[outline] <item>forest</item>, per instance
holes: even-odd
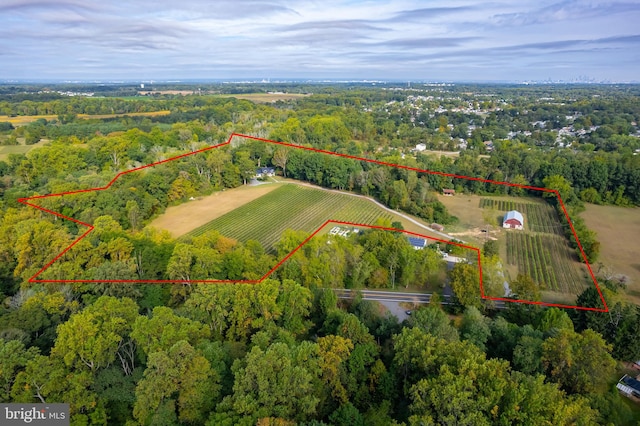
[[[603,313],[508,303],[502,310],[479,299],[477,265],[465,262],[447,272],[436,250],[415,251],[401,234],[378,230],[363,232],[346,239],[315,238],[265,281],[255,285],[191,283],[199,279],[257,280],[308,235],[287,230],[271,251],[256,241],[238,242],[214,230],[178,241],[147,225],[169,207],[196,197],[246,185],[259,166],[274,166],[281,176],[373,197],[387,206],[445,226],[459,220],[434,195],[444,188],[480,195],[538,196],[535,191],[452,178],[270,145],[249,139],[122,176],[107,190],[38,200],[37,205],[93,225],[96,229],[39,276],[40,280],[79,280],[74,283],[36,283],[29,280],[85,230],[74,223],[19,203],[20,198],[105,186],[120,172],[224,142],[235,132],[417,168],[559,190],[590,263],[598,259],[599,243],[579,215],[586,203],[640,206],[640,103],[638,86],[571,87],[470,86],[407,89],[358,85],[274,85],[268,89],[310,94],[294,100],[262,104],[215,95],[264,91],[265,86],[211,86],[206,95],[139,97],[131,87],[113,87],[97,96],[64,96],[35,87],[1,88],[0,102],[0,148],[39,145],[25,153],[0,154],[0,402],[66,402],[71,404],[72,424],[340,425],[509,424],[638,424],[640,410],[614,388],[628,362],[640,360],[640,309],[626,299],[625,282],[599,277],[610,312]],[[359,295],[340,301],[331,288],[404,288],[434,291],[431,304],[416,308],[404,322]],[[537,284],[524,274],[511,283],[518,293],[536,300]],[[78,114],[126,114],[166,110],[170,114],[144,117],[78,118]],[[578,296],[578,306],[601,306],[599,294],[591,287]],[[445,277],[453,291],[453,304],[442,305],[439,296]],[[114,282],[129,279],[186,281],[181,284],[134,284]],[[483,248],[483,266],[497,263],[496,249],[489,244]],[[24,125],[12,124],[11,118],[55,114],[56,119],[36,118]],[[458,156],[430,155],[429,150],[456,150]],[[425,143],[425,152],[414,152],[417,143]],[[565,222],[566,237],[574,238]]]

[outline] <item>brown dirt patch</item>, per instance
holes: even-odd
[[[166,212],[151,222],[148,226],[169,231],[174,238],[181,236],[233,210],[278,188],[281,185],[275,184],[264,184],[255,186],[245,186],[229,190],[217,192],[211,195],[193,201],[189,201],[180,205],[169,207]]]

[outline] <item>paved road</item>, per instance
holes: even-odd
[[[381,302],[391,310],[395,315],[397,311],[404,313],[405,310],[399,307],[399,302],[417,303],[426,304],[430,302],[432,294],[426,293],[397,292],[378,290],[359,290],[362,295],[364,300],[369,300]],[[349,299],[353,297],[357,291],[346,289],[333,289],[336,293],[339,299]],[[504,309],[506,306],[506,302],[500,301],[494,301],[496,309]],[[442,304],[450,304],[451,296],[445,294],[442,298]],[[398,305],[398,309],[389,307],[394,304]],[[405,319],[396,314],[400,320]]]

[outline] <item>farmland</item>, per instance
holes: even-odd
[[[509,231],[506,236],[507,264],[517,266],[519,272],[527,274],[545,290],[566,293],[578,294],[584,290],[588,284],[585,267],[575,260],[575,256],[568,243],[562,236]]]
[[[452,197],[440,196],[439,200],[460,220],[453,230],[453,235],[459,235],[480,244],[487,238],[497,239],[500,244],[500,256],[510,279],[514,280],[519,272],[531,276],[535,282],[539,283],[544,293],[545,300],[552,296],[557,299],[567,295],[579,294],[587,285],[593,285],[587,274],[586,266],[580,262],[564,236],[561,223],[553,207],[541,199],[529,197],[483,197],[473,195],[461,194]],[[524,231],[505,230],[501,226],[502,216],[509,210],[517,210],[524,215]],[[481,229],[488,229],[488,232],[480,232]]]
[[[515,272],[513,267],[517,267],[517,272],[527,274],[544,290],[553,292],[579,294],[588,284],[586,267],[579,262],[576,255],[563,235],[561,223],[553,207],[545,202],[540,200],[499,197],[501,198],[481,198],[479,204],[482,209],[503,213],[510,210],[516,210],[522,213],[524,217],[524,231],[503,230],[501,234],[506,234],[506,263],[511,267],[511,272]]]
[[[516,210],[523,214],[525,221],[525,229],[535,232],[549,233],[559,235],[563,235],[562,230],[562,226],[553,207],[546,203],[523,202],[510,199],[501,199],[481,198],[480,203],[480,207],[484,209],[493,209],[502,213],[511,210]]]
[[[257,186],[245,186],[224,191],[220,191],[196,200],[170,207],[161,215],[153,220],[148,226],[166,230],[175,238],[179,237],[223,215],[276,189],[277,185],[259,185]]]
[[[103,114],[97,115],[81,114],[77,114],[77,118],[82,119],[104,119],[128,116],[134,116],[151,117],[171,114],[167,109],[162,111],[125,113],[119,114]],[[9,122],[15,126],[22,126],[38,120],[39,119],[44,119],[48,121],[58,119],[58,115],[26,115],[22,116],[0,116],[0,122]]]
[[[394,215],[382,209],[366,199],[352,197],[348,195],[295,185],[285,184],[270,192],[190,232],[185,236],[198,236],[210,230],[217,230],[224,235],[241,241],[256,240],[262,243],[267,250],[272,250],[284,230],[291,229],[312,232],[321,226],[326,220],[331,219],[368,224],[373,224],[378,219],[398,220]]]

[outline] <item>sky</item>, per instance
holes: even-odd
[[[131,0],[0,0],[0,79],[39,80],[141,80],[234,79],[329,79],[455,81],[509,81],[590,79],[615,82],[640,81],[640,0],[621,1],[609,0],[529,0],[482,2],[451,0]]]

